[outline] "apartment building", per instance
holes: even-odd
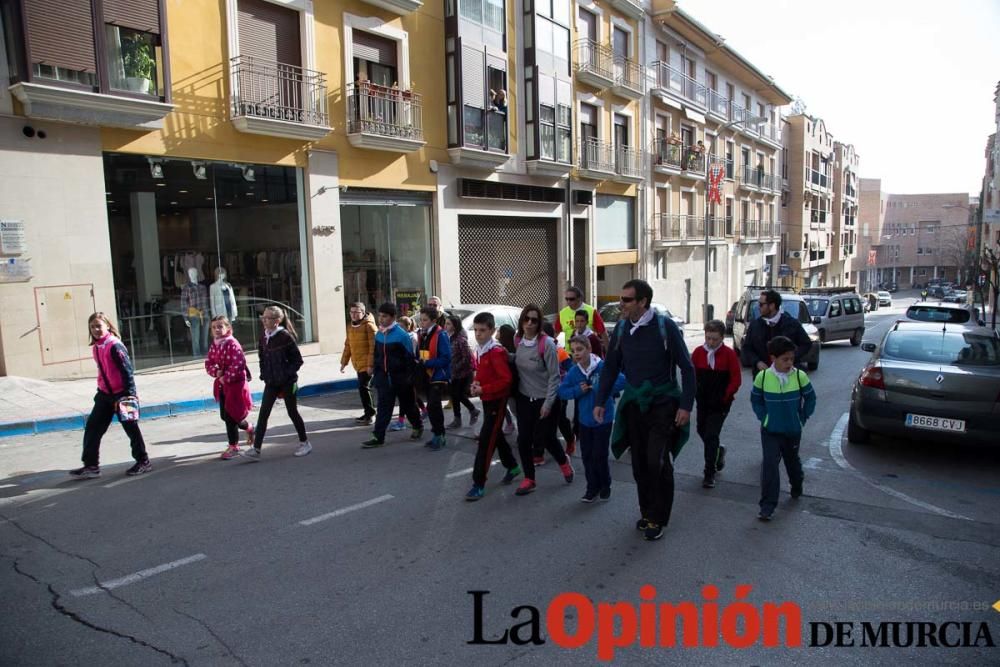
[[[888,272],[890,264],[888,254],[892,247],[880,248],[885,226],[886,203],[889,195],[882,190],[881,179],[859,178],[859,233],[856,254],[857,260],[853,266],[851,283],[857,285],[858,289],[868,292],[878,289],[878,285],[883,282],[882,271]],[[887,275],[886,280],[891,277]]]
[[[649,63],[648,134],[651,172],[647,192],[649,215],[641,219],[648,250],[644,257],[645,273],[665,304],[690,322],[702,319],[701,304],[707,301],[714,316],[722,315],[748,284],[772,284],[779,269],[778,244],[780,231],[781,151],[780,108],[792,99],[769,77],[724,42],[722,38],[670,2],[654,1],[647,25],[645,61]],[[720,202],[706,203],[711,167],[718,166],[720,178]]]
[[[981,198],[981,205],[983,213],[983,240],[992,247],[1000,245],[1000,139],[1000,83],[998,83],[994,95],[996,130],[988,139],[985,152],[985,167]]]
[[[308,350],[333,352],[342,346],[347,301],[412,303],[441,285],[439,274],[452,271],[457,253],[431,227],[439,180],[430,165],[449,160],[445,113],[427,114],[423,101],[445,98],[444,5],[413,0],[382,0],[315,3],[311,0],[227,0],[215,4],[177,0],[64,0],[0,0],[2,70],[11,76],[0,83],[0,215],[19,242],[3,249],[5,271],[0,277],[0,373],[40,377],[64,377],[93,373],[85,328],[87,314],[98,309],[112,314],[140,369],[195,362],[208,339],[205,319],[189,311],[180,300],[190,271],[206,295],[233,294],[237,336],[251,348],[259,329],[255,317],[265,303],[279,303],[289,311]],[[229,299],[212,299],[211,315]]]
[[[859,208],[859,157],[853,145],[834,141],[834,172],[832,212],[834,219],[834,231],[832,252],[828,277],[830,285],[835,286],[855,284],[852,280],[852,266],[857,255],[857,228]]]

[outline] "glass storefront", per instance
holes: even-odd
[[[381,304],[388,301],[396,304],[400,314],[412,314],[415,307],[426,303],[432,283],[432,266],[430,220],[430,199],[414,194],[370,191],[358,193],[349,191],[342,196],[340,208],[343,250],[345,305],[358,301],[365,303],[372,312]]]
[[[105,154],[104,163],[113,270],[120,331],[138,369],[185,363],[204,356],[209,340],[208,323],[214,315],[225,314],[234,320],[234,332],[246,349],[255,349],[260,330],[259,315],[270,303],[283,307],[293,319],[302,343],[313,340],[301,169],[288,167],[155,158],[139,155]]]

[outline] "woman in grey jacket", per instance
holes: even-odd
[[[516,409],[518,425],[518,446],[524,478],[515,495],[526,495],[536,490],[535,469],[533,461],[533,450],[536,444],[548,450],[559,465],[567,484],[573,481],[574,471],[556,435],[557,416],[556,411],[557,392],[560,384],[560,374],[555,340],[541,333],[542,313],[536,304],[529,304],[523,309],[519,319],[516,341],[516,348],[513,358],[517,373]]]

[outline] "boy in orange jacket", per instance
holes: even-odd
[[[506,406],[513,380],[508,353],[494,338],[495,320],[492,313],[484,312],[476,315],[473,328],[477,344],[478,367],[470,391],[471,396],[481,396],[483,418],[473,470],[473,485],[466,495],[466,501],[477,501],[485,495],[485,485],[494,450],[498,451],[501,463],[507,471],[501,483],[508,485],[522,472],[502,431],[506,410]]]

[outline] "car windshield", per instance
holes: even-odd
[[[970,312],[964,309],[958,308],[948,308],[936,306],[932,306],[914,305],[909,307],[906,313],[906,317],[913,320],[922,321],[953,323],[959,324],[969,322],[971,318]]]
[[[477,311],[467,309],[456,308],[458,309],[449,309],[447,312],[452,315],[456,316],[464,321],[468,317],[472,315]]]
[[[827,299],[811,298],[807,298],[805,299],[810,315],[815,316],[825,316],[829,302]]]
[[[619,303],[615,302],[616,303],[610,303],[600,308],[599,313],[604,322],[609,323],[617,322],[620,317],[621,309]]]
[[[808,309],[803,301],[791,300],[782,300],[780,308],[782,311],[797,319],[802,323],[811,323],[811,318]],[[751,321],[760,317],[760,313],[759,302],[755,300],[751,304]]]
[[[889,297],[891,296],[889,292],[885,291],[879,291],[878,294],[878,296],[883,297]]]
[[[895,331],[888,334],[883,345],[882,356],[891,359],[939,364],[994,366],[1000,365],[1000,343],[997,338],[979,334],[963,332],[909,331]]]

